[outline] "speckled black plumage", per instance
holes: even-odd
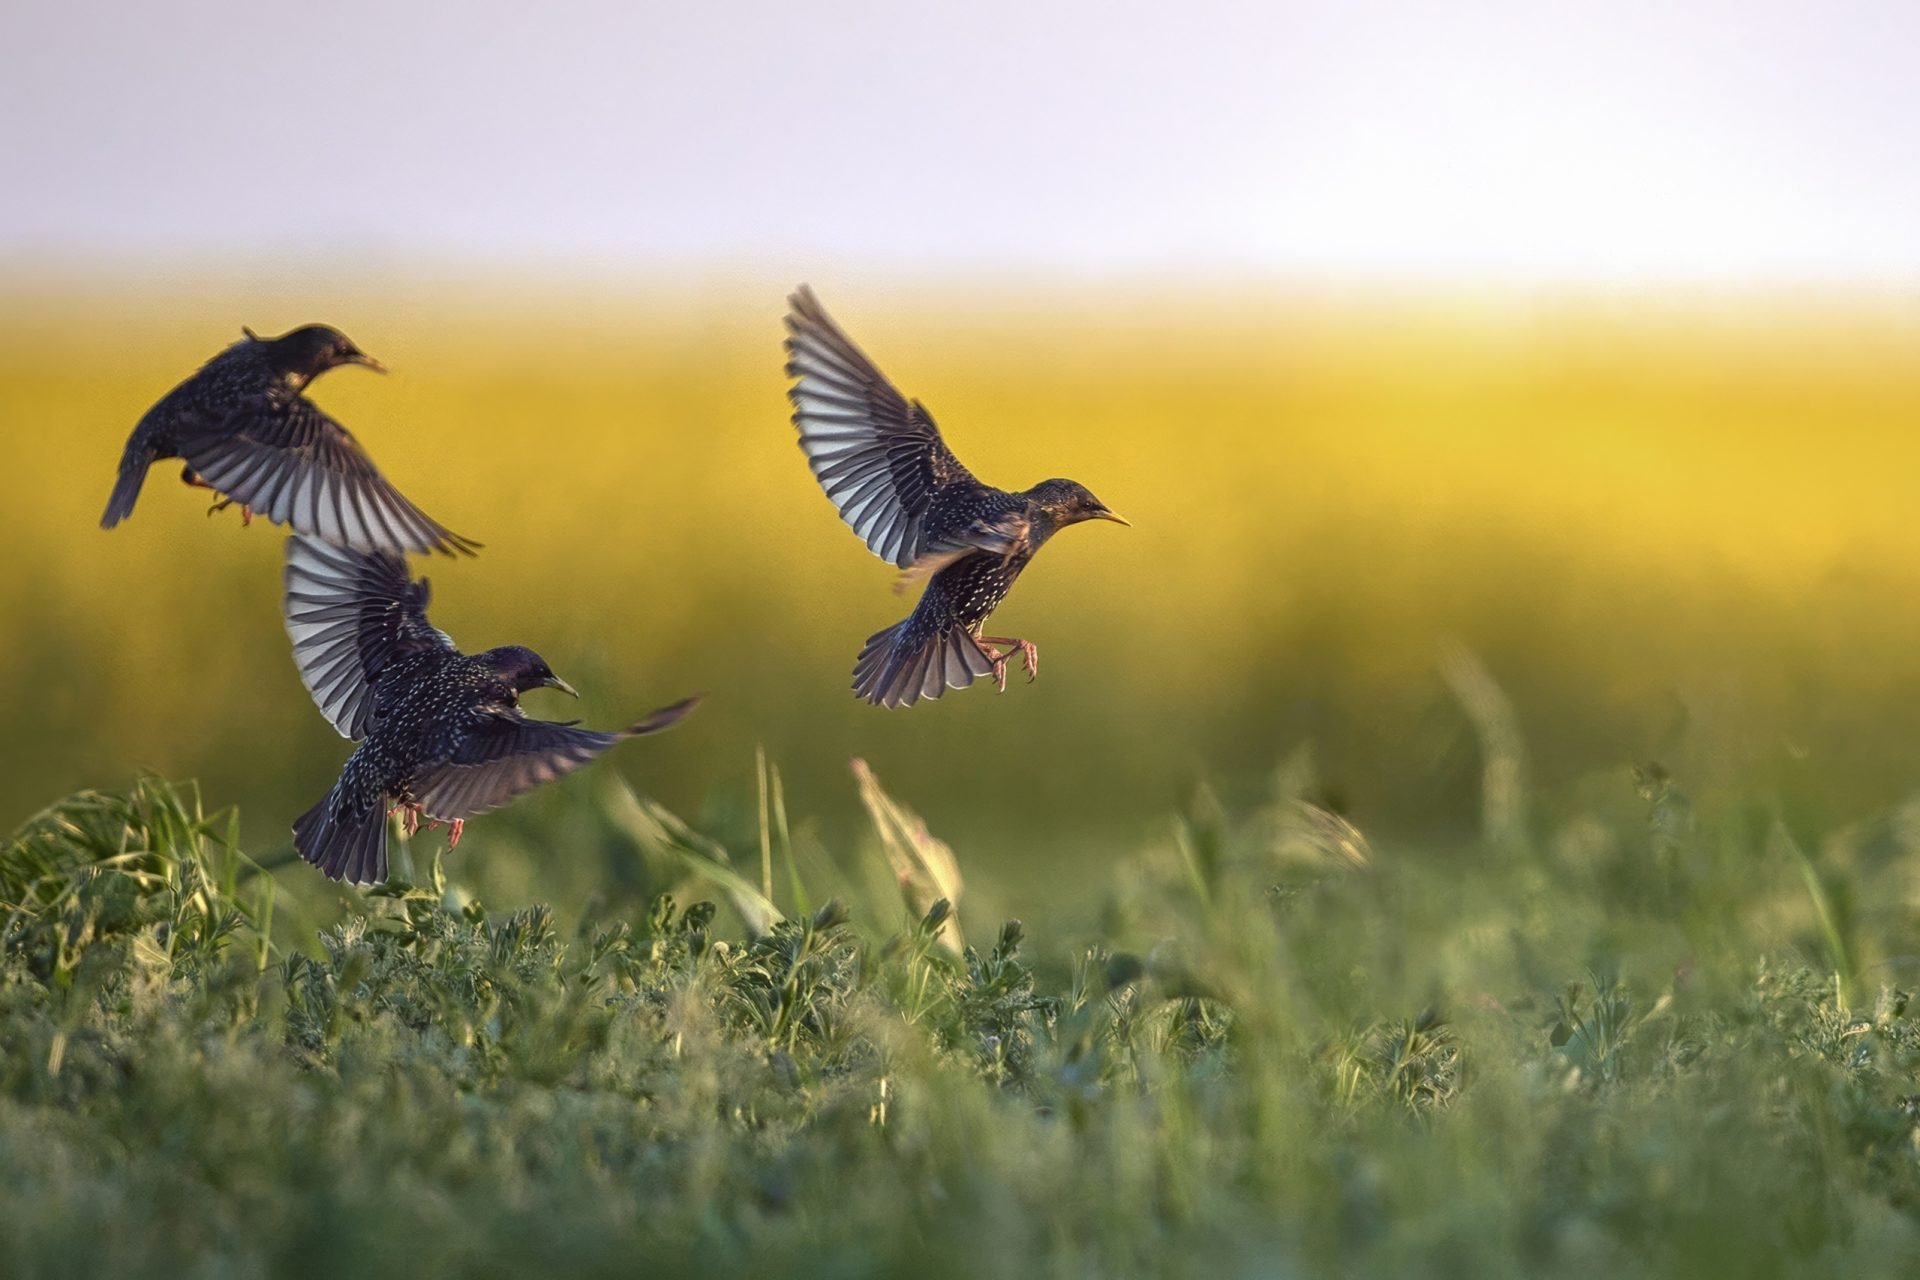
[[[903,583],[924,579],[927,585],[911,617],[870,637],[855,665],[853,688],[860,697],[879,705],[901,708],[992,674],[1003,688],[1008,655],[988,645],[1005,644],[1022,650],[1031,676],[1037,659],[1032,644],[982,635],[984,624],[1042,544],[1064,525],[1097,518],[1125,523],[1078,482],[1053,478],[1024,491],[1008,492],[980,482],[950,451],[925,407],[902,396],[826,314],[810,290],[803,285],[788,301],[787,370],[799,442],[817,479],[842,516],[874,553],[903,570]]]
[[[157,402],[140,420],[126,444],[115,486],[100,523],[110,529],[132,513],[150,465],[175,456],[185,460],[182,479],[217,491],[246,510],[309,535],[358,549],[471,554],[479,545],[434,522],[387,482],[352,435],[302,394],[313,378],[344,363],[382,369],[336,329],[312,324],[276,338],[262,339],[249,332]]]
[[[295,850],[331,878],[374,884],[387,876],[388,813],[398,805],[433,820],[459,823],[578,768],[622,739],[668,729],[694,708],[695,698],[664,708],[619,731],[603,732],[528,718],[518,706],[519,694],[541,686],[572,692],[533,651],[516,645],[465,655],[427,620],[428,583],[409,580],[405,562],[391,554],[361,552],[294,535],[287,544],[285,610],[297,667],[323,714],[343,736],[360,740],[330,794],[293,824]]]

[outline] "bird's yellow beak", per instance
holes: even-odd
[[[1132,528],[1130,521],[1109,510],[1104,509],[1096,514],[1096,518],[1110,521]]]
[[[382,362],[364,353],[357,352],[349,358],[349,362],[361,365],[377,373],[385,374],[389,371]]]
[[[581,696],[567,681],[553,674],[542,682],[545,687],[553,688],[577,699]]]

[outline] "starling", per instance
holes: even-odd
[[[245,524],[256,514],[304,533],[358,549],[471,554],[480,546],[431,520],[383,478],[352,435],[302,394],[315,377],[338,365],[357,364],[384,373],[384,368],[336,329],[311,324],[275,338],[260,338],[250,330],[164,397],[144,415],[129,438],[101,525],[110,529],[131,514],[150,465],[163,458],[183,457],[182,482],[223,495],[212,512],[238,502]]]
[[[465,655],[427,619],[428,582],[410,581],[404,560],[385,552],[360,552],[297,535],[288,540],[285,609],[296,665],[322,713],[342,736],[359,741],[331,793],[292,824],[295,851],[331,878],[362,884],[381,882],[387,875],[388,817],[399,811],[410,835],[422,818],[450,823],[449,848],[457,845],[466,818],[499,807],[520,794],[575,770],[622,739],[667,730],[693,709],[695,698],[659,710],[620,731],[602,732],[527,717],[517,704],[520,693],[545,686],[578,696],[533,650],[515,645]]]
[[[1018,650],[1030,680],[1037,674],[1037,648],[1025,639],[982,635],[983,626],[1040,546],[1063,526],[1097,518],[1128,524],[1074,480],[1050,479],[1015,493],[980,483],[951,452],[924,406],[904,398],[826,314],[808,287],[802,286],[789,300],[786,368],[800,445],[829,499],[874,553],[902,570],[900,588],[926,581],[919,602],[909,618],[870,637],[855,662],[853,689],[863,700],[889,708],[907,706],[990,674],[1004,692],[1008,660]]]

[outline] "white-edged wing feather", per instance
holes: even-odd
[[[288,538],[284,602],[286,623],[300,677],[325,717],[345,737],[356,740],[366,735],[374,679],[396,658],[434,648],[455,652],[451,638],[431,625],[425,614],[429,591],[427,580],[411,581],[404,561],[388,553],[357,551],[298,535]]]
[[[303,396],[284,403],[262,397],[229,420],[202,431],[183,432],[178,448],[192,469],[211,487],[274,523],[291,526],[295,531],[363,551],[471,553],[479,546],[433,521],[385,480],[349,432]]]
[[[800,444],[817,479],[842,516],[875,554],[901,568],[912,564],[930,550],[924,526],[935,492],[955,484],[979,484],[945,445],[932,418],[917,401],[908,401],[828,317],[810,290],[803,286],[790,299],[787,373],[794,380],[789,392]]]
[[[610,732],[586,730],[573,725],[528,719],[517,712],[496,714],[466,738],[454,759],[422,771],[413,781],[413,799],[430,818],[448,821],[467,818],[497,808],[525,792],[579,769],[622,739],[658,732],[671,727],[693,709],[699,699],[689,699],[657,711],[626,729]]]

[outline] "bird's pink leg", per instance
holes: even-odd
[[[1004,692],[1006,685],[1006,666],[1012,651],[1003,651],[992,647],[976,637],[976,643],[981,652],[989,659],[991,666],[991,675],[995,682],[999,692]]]
[[[390,817],[397,813],[401,815],[401,823],[403,834],[410,840],[419,830],[421,811],[417,805],[402,801],[387,812]]]
[[[407,833],[410,838],[423,825],[428,832],[439,830],[443,823],[442,819],[426,817],[423,810],[416,804],[401,804],[392,812],[404,809],[406,813]],[[447,822],[449,832],[447,846],[450,850],[458,845],[464,831],[464,819],[454,819]]]
[[[1019,650],[1030,682],[1037,677],[1038,658],[1036,645],[1025,639],[984,636],[978,638],[983,645],[998,645],[1011,646]],[[1011,655],[1010,651],[996,655],[996,674],[1002,689],[1004,689],[1004,665]],[[995,657],[990,650],[989,657]]]
[[[455,818],[447,824],[447,848],[452,848],[461,841],[461,833],[467,830],[467,818]],[[427,818],[426,823],[427,831],[440,831],[440,818]]]
[[[214,490],[214,486],[205,481],[189,464],[182,467],[181,479],[186,486]],[[223,498],[208,509],[209,516],[234,504],[233,498]],[[246,504],[240,504],[243,528],[249,526],[254,513]]]
[[[233,498],[224,498],[208,508],[209,516],[236,504]],[[240,508],[242,528],[249,527],[254,514],[250,507],[245,504],[238,504]],[[201,482],[200,487],[211,487]]]

